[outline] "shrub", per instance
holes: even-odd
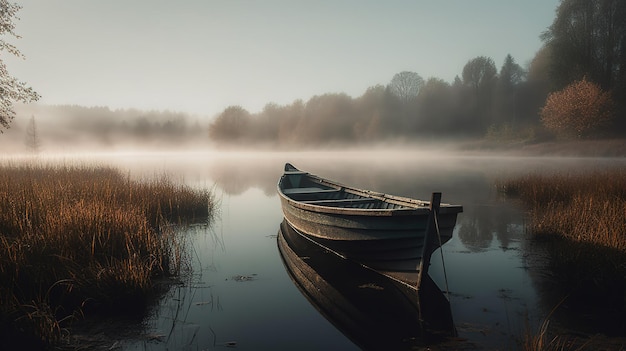
[[[562,90],[550,94],[547,99],[545,105],[541,110],[541,119],[544,126],[562,138],[570,139],[574,138],[579,139],[595,136],[611,123],[613,116],[614,103],[609,93],[602,90],[598,85],[584,79],[574,82]]]

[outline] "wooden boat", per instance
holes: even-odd
[[[351,187],[302,171],[287,163],[278,184],[278,190],[285,219],[293,228],[347,258],[355,260],[372,268],[389,271],[419,271],[426,260],[426,270],[430,256],[435,249],[451,238],[458,213],[462,212],[462,206],[438,203],[390,195]]]
[[[284,220],[280,227],[277,240],[280,254],[287,271],[295,285],[316,309],[346,336],[364,350],[412,350],[421,345],[436,343],[456,334],[449,303],[441,291],[429,277],[425,277],[421,290],[417,290],[414,285],[401,284],[394,280],[354,262],[329,253],[322,247],[301,235]]]

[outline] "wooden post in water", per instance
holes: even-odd
[[[426,227],[424,240],[424,244],[422,250],[422,254],[420,262],[418,269],[418,275],[417,288],[418,292],[419,292],[423,277],[427,272],[430,262],[430,256],[429,252],[431,243],[433,237],[431,232],[436,231],[435,220],[435,216],[439,213],[440,203],[442,195],[441,192],[435,192],[431,194],[431,198],[429,207],[430,211],[428,221]]]

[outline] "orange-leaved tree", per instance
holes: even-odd
[[[596,135],[610,124],[614,116],[614,104],[610,93],[602,90],[600,86],[583,78],[583,79],[572,83],[560,91],[554,92],[549,95],[544,106],[541,110],[541,120],[545,127],[561,137],[568,138],[588,138]]]

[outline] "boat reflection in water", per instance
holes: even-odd
[[[297,231],[285,220],[281,223],[278,235],[278,247],[285,266],[294,283],[320,313],[363,350],[391,349],[395,350],[410,349],[422,345],[437,343],[455,334],[449,303],[445,296],[427,274],[423,276],[419,293],[416,287],[417,283],[412,284],[391,278],[351,260],[342,257],[326,249]]]

